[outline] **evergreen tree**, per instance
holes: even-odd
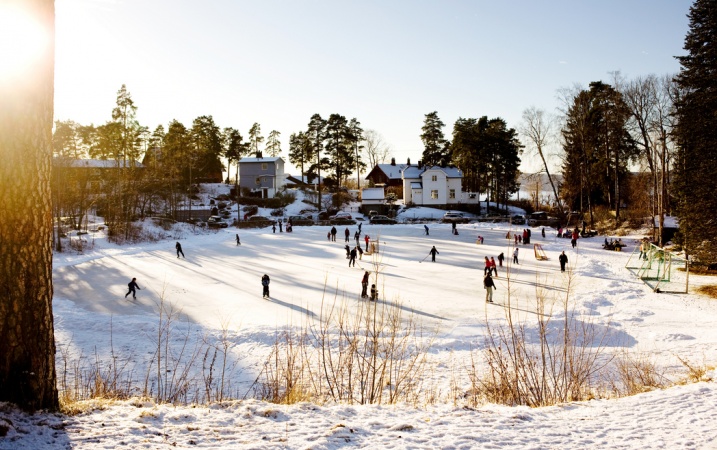
[[[290,135],[289,150],[289,161],[300,168],[302,180],[305,174],[305,165],[311,164],[310,163],[312,155],[310,142],[306,133],[302,132],[294,133]]]
[[[54,324],[52,310],[52,217],[50,185],[52,146],[54,58],[54,39],[55,9],[53,0],[11,1],[8,6],[18,8],[47,30],[48,38],[42,49],[42,54],[20,69],[18,75],[0,82],[0,152],[2,156],[0,167],[0,241],[2,248],[0,255],[0,402],[11,402],[27,410],[45,409],[56,410],[59,406],[56,384]],[[1,445],[11,447],[10,439],[3,438]]]
[[[314,159],[314,162],[309,169],[307,176],[307,181],[310,176],[315,177],[318,188],[318,203],[317,207],[321,210],[322,201],[321,194],[322,187],[321,172],[322,166],[328,166],[328,159],[321,159],[321,151],[325,135],[326,127],[326,121],[318,114],[314,114],[310,120],[306,134],[310,147],[310,151]]]
[[[349,128],[347,119],[343,116],[339,114],[331,114],[326,123],[325,152],[331,163],[330,167],[335,181],[335,191],[338,192],[340,186],[345,177],[352,173],[355,159],[352,143],[352,134]]]
[[[680,218],[679,224],[682,243],[688,255],[695,255],[700,262],[709,263],[717,262],[717,221],[713,220],[717,208],[717,178],[714,171],[717,165],[717,96],[717,3],[713,0],[696,0],[689,11],[690,28],[683,44],[688,55],[678,57],[681,69],[675,80],[680,90],[675,104],[677,122],[674,132],[677,139],[678,147],[675,175],[676,210]]]
[[[236,162],[235,184],[238,184],[239,163],[240,159],[248,153],[249,149],[248,143],[243,143],[243,138],[239,131],[230,127],[228,127],[223,130],[222,136],[223,154],[227,159],[227,181],[229,181],[229,172],[232,162]]]
[[[200,116],[194,120],[191,131],[192,141],[193,145],[190,149],[190,158],[196,159],[196,166],[197,171],[193,175],[197,177],[212,177],[217,174],[221,174],[223,169],[220,158],[223,150],[222,145],[222,138],[220,129],[215,123],[212,116]]]
[[[264,141],[264,137],[262,137],[261,132],[261,128],[259,123],[254,123],[249,131],[249,136],[250,152],[254,154],[254,157],[258,155],[260,151],[260,144]]]
[[[281,149],[281,144],[279,138],[281,134],[278,130],[272,130],[269,134],[267,139],[266,150],[268,156],[275,157],[279,156]]]
[[[425,115],[424,125],[422,129],[421,139],[424,144],[424,150],[422,156],[423,162],[425,166],[444,165],[450,161],[450,143],[444,137],[443,131],[444,124],[439,118],[436,111]]]
[[[588,90],[583,90],[577,94],[568,112],[563,130],[565,158],[563,165],[563,196],[574,210],[579,208],[583,213],[585,205],[589,211],[591,225],[593,221],[594,207],[598,205],[613,206],[616,212],[616,220],[620,219],[621,190],[628,171],[628,163],[637,156],[637,149],[626,127],[630,112],[620,94],[612,86],[599,82],[592,82]]]

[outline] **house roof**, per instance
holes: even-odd
[[[409,167],[413,167],[413,165],[403,164],[377,164],[366,177],[367,180],[371,176],[374,171],[379,170],[385,174],[389,180],[400,180],[402,177],[402,172]]]
[[[280,160],[283,162],[283,158],[279,157],[264,157],[260,158],[254,157],[243,157],[239,162],[240,164],[247,163],[256,163],[275,162]]]
[[[416,179],[421,178],[422,174],[427,171],[431,171],[435,170],[444,172],[447,178],[462,178],[462,172],[456,167],[445,167],[437,166],[427,167],[423,167],[419,169],[418,166],[414,166],[412,165],[403,172],[403,179]]]
[[[411,182],[410,185],[411,189],[422,189],[422,183],[420,182]]]
[[[122,160],[117,161],[113,159],[109,160],[93,159],[64,159],[55,157],[53,160],[53,164],[60,165],[64,165],[65,167],[80,168],[108,168],[127,167],[131,167],[144,168],[143,164],[133,160],[126,161]]]
[[[384,188],[366,188],[361,190],[361,196],[362,200],[384,200]]]

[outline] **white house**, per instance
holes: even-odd
[[[280,157],[262,157],[260,152],[256,157],[244,157],[239,162],[239,169],[240,187],[249,189],[253,192],[261,191],[264,198],[272,198],[283,188],[286,183],[287,174],[284,173],[284,160]]]
[[[404,204],[412,203],[417,205],[434,206],[439,206],[466,203],[478,203],[478,195],[462,193],[462,171],[455,167],[445,167],[435,166],[429,167],[409,166],[402,172]]]

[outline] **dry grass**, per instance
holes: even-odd
[[[695,290],[697,293],[708,296],[712,298],[717,298],[717,285],[705,285],[697,288]]]

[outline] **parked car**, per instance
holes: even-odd
[[[447,223],[466,223],[470,221],[471,220],[465,217],[464,217],[462,213],[448,212],[449,213],[445,213],[442,219],[442,222]]]
[[[518,215],[513,215],[511,218],[511,223],[514,224],[521,225],[526,223],[525,217],[523,215],[517,214]]]
[[[248,218],[249,223],[250,222],[265,222],[272,223],[276,221],[264,216],[255,215]]]
[[[352,218],[351,214],[347,212],[341,211],[342,212],[337,212],[336,214],[329,217],[329,220],[335,220],[342,219],[351,220]]]
[[[228,224],[219,216],[214,215],[216,216],[210,216],[207,221],[207,226],[210,228],[227,228]]]
[[[395,224],[398,222],[397,221],[388,217],[384,215],[375,215],[370,218],[370,223],[373,224]]]
[[[290,216],[289,219],[291,221],[292,225],[313,225],[314,223],[313,219],[304,215],[293,215],[295,216]]]
[[[356,224],[356,221],[352,219],[343,217],[338,217],[340,218],[330,219],[330,224],[335,225],[351,225]]]

